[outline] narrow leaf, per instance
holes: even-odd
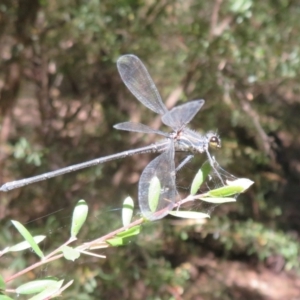
[[[198,191],[203,183],[206,179],[211,170],[211,166],[209,162],[207,160],[201,167],[197,173],[194,178],[191,186],[190,193],[191,195],[195,195]]]
[[[211,203],[219,204],[231,202],[236,202],[236,199],[235,198],[225,197],[213,198],[215,197],[203,197],[199,198],[200,200]]]
[[[115,237],[115,238],[110,239],[106,241],[109,244],[114,247],[121,246],[123,246],[125,243],[123,238],[119,237]]]
[[[119,246],[123,246],[129,244],[132,240],[132,236],[127,236],[125,237],[117,237],[110,239],[106,241],[109,245],[116,247]]]
[[[41,250],[37,244],[34,240],[34,239],[27,229],[20,223],[17,221],[13,221],[13,220],[11,221],[16,228],[23,237],[30,245],[35,253],[40,257],[43,258],[44,256]]]
[[[128,197],[124,200],[123,205],[122,214],[122,218],[123,226],[128,226],[126,225],[130,224],[132,218],[134,206],[134,203],[131,197]]]
[[[49,299],[49,297],[56,295],[56,294],[60,289],[63,284],[63,281],[65,280],[63,280],[56,282],[52,282],[47,288],[40,293],[29,299],[30,300],[40,300]]]
[[[23,241],[13,246],[9,247],[8,252],[15,252],[24,250],[30,248],[31,246],[27,241]],[[46,236],[40,235],[39,236],[35,236],[33,237],[34,241],[38,244],[46,238]]]
[[[5,290],[6,289],[6,285],[4,280],[1,274],[0,275],[0,290]]]
[[[37,280],[28,282],[16,288],[16,293],[21,294],[31,294],[38,293],[44,290],[50,285],[51,285],[56,282],[58,282],[57,280],[51,279],[44,279],[42,280]]]
[[[61,249],[65,258],[68,260],[74,261],[80,257],[80,252],[77,250],[71,247],[67,246],[63,246]]]
[[[207,214],[195,211],[172,211],[168,213],[176,217],[191,219],[198,219],[209,218],[211,217]]]
[[[6,295],[5,295],[1,293],[0,294],[0,300],[15,300],[11,298]]]
[[[238,186],[243,187],[243,191],[241,192],[243,192],[249,188],[254,182],[252,180],[245,178],[241,178],[237,179],[233,181],[226,180],[228,181],[226,182],[228,186]]]
[[[151,212],[155,212],[157,208],[159,199],[160,198],[161,186],[160,182],[157,176],[155,176],[151,179],[149,187],[148,196],[149,207],[151,211]]]
[[[243,191],[243,187],[239,186],[223,186],[225,187],[218,188],[210,191],[205,194],[209,196],[212,197],[226,197],[241,193]]]
[[[76,237],[81,228],[86,220],[88,212],[88,207],[85,201],[83,200],[79,200],[73,212],[71,230],[71,237]]]
[[[223,187],[213,190],[212,190],[207,193],[209,196],[216,197],[225,197],[241,193],[243,192],[251,186],[254,182],[246,178],[242,178],[232,181],[228,181],[227,179],[227,185]]]
[[[129,229],[117,234],[118,237],[128,237],[132,236],[137,235],[140,233],[141,227],[142,226],[138,225],[136,226],[135,226]]]
[[[141,228],[140,224],[129,229],[117,234],[116,237],[113,238],[106,241],[106,242],[112,246],[116,247],[117,246],[122,246],[129,243],[132,239],[132,237],[139,234],[141,229]]]

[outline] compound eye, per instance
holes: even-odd
[[[221,143],[220,139],[216,136],[212,136],[209,141],[209,143],[210,147],[217,148],[221,148]]]

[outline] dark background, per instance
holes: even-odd
[[[206,223],[168,218],[145,226],[137,239],[124,247],[105,250],[106,260],[84,257],[74,263],[59,261],[13,283],[12,288],[31,279],[52,276],[76,281],[63,295],[64,299],[288,299],[299,296],[299,199],[300,141],[299,137],[300,115],[299,81],[300,69],[300,2],[291,0],[253,1],[249,0],[181,1],[149,1],[127,0],[107,1],[5,0],[0,2],[0,106],[1,112],[0,183],[28,177],[76,163],[154,142],[158,137],[120,132],[112,128],[114,124],[128,120],[145,123],[155,128],[160,128],[160,119],[137,101],[127,90],[117,72],[116,61],[122,54],[133,53],[144,62],[169,108],[193,99],[205,98],[205,105],[192,122],[191,127],[200,131],[217,130],[222,139],[222,149],[214,153],[221,166],[235,176],[250,178],[256,184],[233,204],[224,204],[217,208]],[[120,226],[119,208],[124,198],[130,194],[135,200],[140,173],[154,155],[139,155],[66,175],[0,195],[1,249],[22,240],[11,226],[10,220],[14,219],[26,224],[33,234],[45,234],[49,237],[43,246],[45,251],[61,244],[67,239],[72,209],[79,199],[86,199],[90,209],[88,223],[80,236],[83,242],[114,230]],[[30,251],[7,256],[1,259],[1,269],[11,275],[35,261]],[[186,168],[196,171],[202,160],[201,156],[194,159]]]

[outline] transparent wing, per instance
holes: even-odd
[[[141,123],[127,122],[123,122],[125,123],[121,123],[114,125],[114,128],[121,130],[137,132],[148,133],[153,133],[161,135],[165,137],[169,137],[170,136],[166,133],[162,131],[154,129],[148,126]]]
[[[139,183],[139,203],[141,211],[144,217],[149,220],[155,220],[160,219],[167,215],[169,211],[173,209],[177,194],[175,180],[174,146],[173,142],[171,140],[167,151],[163,153],[149,163],[141,175]],[[153,205],[153,198],[157,197],[155,199]],[[153,185],[154,181],[157,183]]]
[[[163,103],[160,95],[155,85],[146,68],[140,60],[139,58],[133,55],[125,55],[118,58],[117,64],[118,70],[123,81],[127,87],[136,98],[144,105],[153,111],[161,115],[165,114],[168,110]]]
[[[202,100],[197,100],[186,103],[175,107],[162,116],[162,122],[166,125],[174,129],[175,130],[182,128],[182,127],[190,122],[201,108],[204,105],[205,101],[201,99]]]
[[[150,127],[140,123],[128,122],[124,122],[114,125],[113,127],[119,130],[130,131],[135,132],[148,133],[152,133],[157,134],[167,137],[169,135],[159,130],[156,130]]]
[[[221,167],[214,157],[213,156],[211,160],[207,160],[204,164],[209,164],[210,166],[210,171],[207,177],[207,181],[205,182],[206,188],[210,190],[225,186],[227,183],[227,181],[232,181],[238,179],[232,174],[231,174]]]

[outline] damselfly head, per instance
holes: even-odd
[[[209,146],[213,148],[221,148],[221,140],[220,138],[216,133],[212,132],[208,132],[206,135],[208,142]]]

